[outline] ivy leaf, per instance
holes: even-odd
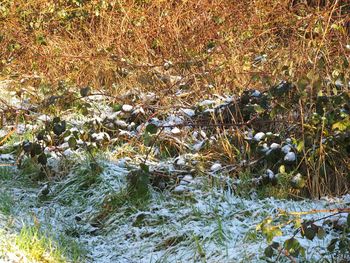
[[[43,130],[39,132],[36,137],[38,138],[36,139],[40,141],[44,140],[45,130]]]
[[[54,117],[53,119],[53,123],[59,123],[60,121],[60,117]]]

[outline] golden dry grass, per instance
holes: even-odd
[[[349,42],[349,6],[343,1],[335,1],[325,6],[297,4],[293,5],[290,0],[220,1],[201,0],[173,1],[122,0],[60,1],[19,1],[7,0],[2,2],[0,11],[1,65],[3,73],[31,74],[36,73],[53,83],[64,78],[80,85],[91,85],[98,89],[102,88],[111,89],[113,83],[118,83],[118,91],[135,86],[148,90],[171,89],[171,84],[157,81],[154,77],[154,72],[163,72],[170,75],[186,76],[189,84],[196,94],[203,92],[203,86],[208,83],[213,84],[219,92],[260,85],[282,79],[297,79],[306,74],[317,73],[330,77],[342,65],[342,61],[349,51],[345,47]],[[252,65],[255,56],[267,54],[267,61],[258,65]],[[175,66],[165,72],[163,65],[167,59]],[[126,78],[123,73],[126,68],[130,73]],[[327,64],[320,68],[321,63]]]

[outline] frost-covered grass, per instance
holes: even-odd
[[[39,111],[27,115],[34,118],[29,124],[9,122],[9,127],[1,128],[1,138],[6,138],[12,124],[17,132],[5,140],[6,144],[0,147],[0,223],[1,229],[0,258],[7,262],[15,261],[62,262],[220,262],[267,262],[264,252],[269,242],[257,227],[264,221],[278,227],[277,236],[272,239],[282,245],[285,240],[295,235],[305,249],[305,256],[294,256],[299,262],[319,262],[323,260],[333,260],[327,248],[332,238],[337,236],[335,227],[324,226],[327,236],[310,241],[302,237],[293,227],[294,219],[284,225],[281,210],[290,212],[326,209],[326,213],[303,216],[305,220],[329,215],[329,209],[346,207],[350,196],[333,199],[295,201],[286,198],[293,196],[302,197],[301,188],[294,189],[292,184],[299,165],[284,158],[292,150],[298,153],[297,146],[291,138],[270,132],[259,132],[250,128],[218,131],[182,125],[193,115],[194,109],[171,110],[165,114],[155,115],[152,109],[145,113],[144,105],[137,102],[133,105],[111,105],[111,101],[95,99],[82,97],[80,107],[89,104],[86,115],[78,113],[80,108],[67,109],[64,114],[48,116]],[[231,104],[223,97],[217,103],[215,110],[221,110]],[[281,250],[278,261],[282,262],[290,260]],[[249,99],[255,99],[259,91],[247,91]],[[13,94],[15,106],[21,107]],[[52,106],[46,113],[59,109]],[[341,215],[342,222],[346,215]]]
[[[111,153],[110,158],[106,155],[97,161],[102,169],[97,171],[91,170],[91,159],[75,156],[74,165],[69,174],[60,181],[49,182],[50,192],[46,195],[42,195],[42,186],[26,186],[19,182],[18,171],[12,170],[13,175],[1,180],[1,190],[6,189],[0,200],[2,226],[5,221],[7,226],[2,232],[1,253],[8,259],[14,256],[45,262],[67,262],[71,260],[78,262],[250,262],[265,262],[264,253],[266,239],[256,230],[256,226],[268,216],[278,215],[278,209],[289,211],[301,211],[325,208],[342,207],[349,198],[336,200],[306,201],[276,200],[272,198],[260,199],[236,196],[229,190],[218,187],[208,187],[208,177],[197,177],[181,191],[167,191],[159,192],[152,190],[151,200],[143,202],[134,202],[128,197],[126,176],[132,164],[126,165],[125,160],[114,160]],[[318,262],[332,236],[331,232],[323,239],[309,241],[302,239],[302,243],[306,248],[306,258],[300,261]],[[285,236],[276,239],[282,240],[293,234],[294,230],[287,225],[284,229]],[[10,201],[13,205],[3,206]]]

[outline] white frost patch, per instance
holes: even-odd
[[[264,250],[267,245],[265,237],[255,231],[257,225],[268,216],[276,217],[279,208],[286,211],[306,211],[316,209],[328,209],[346,207],[346,203],[350,200],[350,196],[334,199],[326,199],[318,201],[304,201],[276,200],[272,198],[260,199],[244,199],[220,188],[212,188],[208,191],[204,190],[205,182],[205,177],[198,177],[194,178],[188,174],[182,177],[181,183],[171,191],[163,194],[152,192],[152,199],[149,205],[140,209],[133,208],[128,204],[121,206],[111,212],[103,225],[92,225],[93,219],[100,211],[103,200],[114,193],[119,193],[126,185],[126,176],[128,172],[124,167],[131,160],[121,159],[116,162],[102,160],[103,172],[98,176],[99,182],[84,190],[77,188],[82,177],[79,166],[77,170],[73,169],[70,174],[60,182],[54,182],[48,195],[52,195],[53,200],[40,203],[37,198],[40,189],[16,189],[7,187],[6,191],[11,191],[16,201],[15,216],[25,222],[33,222],[33,216],[37,218],[43,228],[48,228],[54,233],[65,233],[65,231],[74,229],[80,233],[76,240],[85,245],[88,252],[88,261],[100,263],[115,262],[125,263],[132,262],[199,262],[204,259],[208,262],[266,262],[263,257]],[[298,233],[296,237],[306,249],[306,257],[299,262],[319,262],[320,256],[334,236],[331,229],[324,239],[315,238],[312,242],[302,238]],[[288,226],[283,228],[284,237],[275,237],[275,241],[282,242],[293,235],[294,229]],[[319,218],[327,215],[323,214],[306,215],[303,219]],[[198,243],[203,251],[203,258],[198,253]],[[273,172],[267,169],[266,173],[269,177],[273,177]],[[345,222],[345,217],[338,219],[340,223]],[[0,224],[4,221],[0,212]],[[0,191],[4,189],[0,183]]]
[[[222,169],[222,165],[220,163],[216,163],[212,165],[210,169],[212,172],[215,172],[221,169]]]
[[[201,150],[201,149],[205,144],[205,140],[203,140],[197,143],[192,146],[193,150],[197,152]]]
[[[270,145],[270,149],[274,150],[280,148],[281,147],[280,144],[274,143],[273,143]]]
[[[266,137],[265,133],[263,132],[259,132],[254,135],[254,140],[259,142],[260,141]]]
[[[182,109],[180,110],[188,116],[188,117],[192,117],[195,116],[195,111],[191,109]]]
[[[210,106],[216,103],[215,102],[214,100],[203,100],[205,101],[201,101],[199,104],[199,106],[203,106],[201,107],[206,106]]]
[[[179,135],[181,132],[182,131],[178,128],[176,127],[172,129],[171,132],[171,133],[175,135]]]
[[[282,148],[282,152],[286,154],[287,154],[291,151],[292,147],[288,144],[286,146],[285,144]]]
[[[122,110],[125,112],[131,112],[133,110],[133,106],[131,105],[125,104],[122,106]]]
[[[289,152],[285,155],[284,159],[285,161],[290,162],[294,162],[296,160],[296,156],[294,152]]]

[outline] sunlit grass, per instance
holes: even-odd
[[[43,262],[47,263],[70,262],[81,262],[83,251],[76,242],[65,238],[61,238],[55,239],[46,232],[35,226],[24,226],[17,235],[12,234],[10,235],[4,232],[0,232],[0,258],[8,258],[12,260],[25,260],[22,262]]]

